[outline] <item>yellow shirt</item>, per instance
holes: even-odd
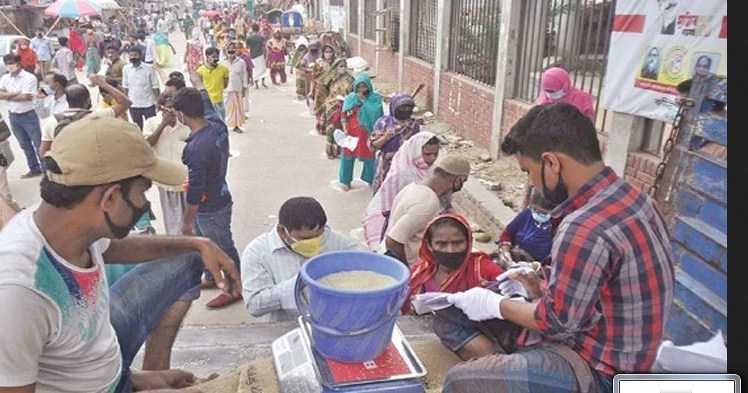
[[[224,64],[220,64],[215,68],[211,69],[202,64],[197,70],[197,72],[201,77],[202,79],[211,101],[214,104],[223,102],[223,95],[229,75],[229,70]]]

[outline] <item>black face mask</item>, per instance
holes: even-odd
[[[559,177],[557,185],[554,190],[549,190],[546,185],[544,173],[545,163],[544,161],[542,164],[541,170],[542,192],[543,196],[551,205],[556,206],[560,204],[568,199],[568,191],[563,181],[563,179],[559,172]]]
[[[123,191],[123,198],[128,206],[133,210],[133,217],[130,224],[126,226],[119,226],[112,221],[108,213],[105,212],[105,219],[108,227],[116,239],[120,239],[125,238],[145,214],[152,215],[150,202],[147,201],[142,207],[137,207],[132,204],[127,197],[125,197]]]
[[[132,64],[137,67],[138,66],[141,64],[141,60],[138,58],[131,58],[130,60],[131,64]]]
[[[452,193],[455,193],[461,191],[464,185],[464,181],[462,181],[459,186],[455,184],[453,184],[452,191]]]
[[[412,115],[412,110],[401,110],[397,109],[399,110],[395,110],[394,117],[398,120],[403,121],[409,119]]]
[[[464,261],[466,256],[466,251],[458,252],[442,252],[433,250],[432,253],[438,263],[443,266],[451,270],[457,270]]]

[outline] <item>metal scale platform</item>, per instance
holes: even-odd
[[[310,326],[299,317],[299,327],[272,342],[273,358],[281,392],[288,393],[425,393],[421,379],[427,373],[425,368],[396,324],[393,333],[392,342],[384,353],[372,361],[361,363],[342,363],[325,358],[312,348],[311,341]]]

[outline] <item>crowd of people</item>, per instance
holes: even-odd
[[[294,293],[301,266],[310,258],[333,250],[366,250],[394,257],[411,269],[408,297],[401,313],[415,315],[411,301],[425,292],[446,292],[452,307],[435,312],[433,329],[445,346],[467,361],[448,372],[444,392],[525,391],[611,391],[614,373],[647,371],[655,361],[673,294],[672,255],[665,225],[650,197],[629,185],[603,164],[590,96],[572,87],[567,71],[557,67],[544,71],[538,104],[513,126],[500,147],[507,156],[514,156],[533,187],[528,204],[500,235],[494,255],[473,250],[472,224],[451,205],[454,194],[462,190],[471,173],[471,162],[460,154],[444,152],[439,138],[414,116],[415,96],[402,92],[386,97],[375,88],[371,75],[348,68],[349,51],[338,35],[289,38],[263,18],[254,21],[238,6],[215,14],[165,12],[136,18],[124,29],[111,24],[100,42],[90,37],[85,53],[79,52],[74,28],[55,51],[44,43],[43,33],[3,59],[9,73],[0,79],[0,100],[9,108],[9,126],[23,150],[29,170],[23,178],[41,176],[41,203],[16,214],[0,232],[0,309],[25,318],[3,319],[0,358],[0,391],[88,391],[92,392],[169,391],[196,383],[191,373],[170,369],[172,345],[187,311],[202,289],[219,288],[222,292],[206,305],[215,310],[243,300],[249,314],[272,322],[292,320],[298,316]],[[326,137],[326,156],[339,160],[339,181],[343,190],[351,190],[356,160],[362,163],[361,179],[371,187],[372,198],[361,218],[365,241],[356,241],[330,227],[324,207],[312,197],[291,197],[279,208],[277,225],[251,241],[240,255],[231,230],[233,198],[227,181],[230,131],[241,133],[247,119],[249,89],[260,89],[268,75],[275,85],[288,83],[287,69],[295,78],[297,99],[306,101],[318,132]],[[185,72],[168,70],[174,52],[168,36],[176,28],[186,34]],[[156,183],[165,233],[158,235],[149,220],[155,219],[145,193]],[[11,205],[6,171],[13,155],[0,144],[0,197]],[[144,372],[130,371],[140,347],[145,346]],[[497,288],[489,289],[504,272],[510,278]],[[102,101],[95,107],[91,91],[97,88]],[[98,70],[98,58],[106,58],[106,71]],[[11,137],[0,128],[0,142]]]

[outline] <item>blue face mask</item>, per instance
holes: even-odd
[[[540,224],[544,224],[550,220],[551,216],[549,213],[543,213],[533,210],[531,211],[533,220]]]

